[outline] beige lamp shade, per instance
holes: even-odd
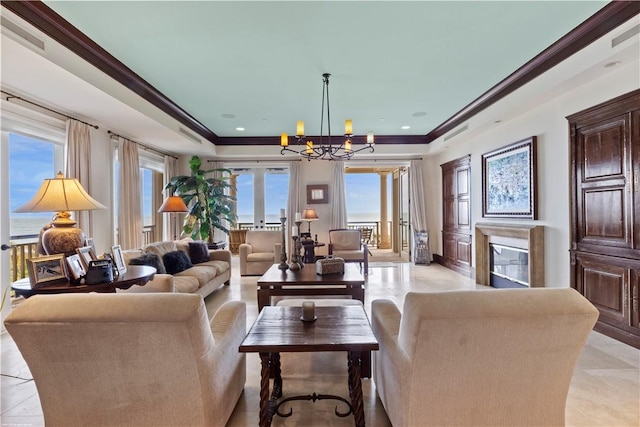
[[[56,212],[52,223],[53,227],[42,234],[42,244],[47,254],[56,254],[60,253],[69,254],[74,253],[76,248],[83,246],[85,242],[84,235],[81,229],[74,227],[76,223],[71,217],[70,211],[77,211],[107,209],[104,205],[92,198],[75,178],[65,178],[60,171],[56,178],[45,180],[36,194],[32,199],[13,212]]]
[[[301,219],[308,221],[317,220],[319,219],[315,209],[310,208],[306,208],[303,212],[301,216]]]
[[[189,210],[183,200],[180,196],[169,196],[162,204],[158,211],[159,213],[172,212],[188,212]]]

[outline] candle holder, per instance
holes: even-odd
[[[285,229],[286,217],[282,216],[280,219],[281,225],[282,237],[282,241],[280,259],[281,263],[277,267],[284,272],[290,267],[287,265],[286,242],[286,231]]]
[[[293,242],[293,246],[291,258],[291,262],[289,266],[289,269],[293,271],[298,271],[302,268],[300,264],[299,257],[297,249],[297,243],[299,236],[294,235],[293,237],[292,235]]]

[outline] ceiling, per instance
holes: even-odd
[[[377,135],[426,135],[603,7],[608,2],[594,1],[469,2],[465,1],[345,1],[232,1],[45,1],[47,5],[219,137],[277,136],[282,132],[295,133],[295,121],[302,119],[308,135],[319,135],[323,72],[331,73],[330,86],[332,134],[342,133],[343,119],[352,118],[355,135],[372,131]],[[173,140],[172,151],[177,152],[175,128],[167,134],[167,117],[90,67],[59,46],[47,45],[47,54],[27,50],[3,36],[2,55],[2,85],[70,112],[109,125],[123,135],[164,146]],[[65,90],[64,98],[50,83],[54,77]],[[184,145],[189,153],[207,149],[202,148]]]

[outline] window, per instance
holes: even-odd
[[[280,226],[280,209],[287,208],[289,180],[288,168],[236,168],[231,171],[237,175],[236,182],[238,226],[242,229],[268,229]]]
[[[9,185],[10,233],[11,239],[17,239],[29,236],[37,236],[44,225],[50,222],[53,214],[41,212],[33,213],[14,213],[13,211],[31,199],[36,193],[45,179],[55,177],[57,172],[63,169],[62,161],[63,145],[15,133],[9,132],[8,137],[9,145]]]

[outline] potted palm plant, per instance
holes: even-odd
[[[202,160],[197,156],[193,156],[189,162],[191,176],[176,176],[171,178],[165,189],[169,189],[171,193],[181,197],[189,209],[183,225],[183,231],[195,240],[203,240],[213,245],[213,235],[216,228],[229,235],[229,231],[225,224],[224,220],[233,223],[237,217],[234,211],[235,197],[226,194],[226,190],[232,188],[228,181],[231,171],[226,169],[201,170]],[[221,173],[222,177],[209,177],[205,175],[217,172]]]

